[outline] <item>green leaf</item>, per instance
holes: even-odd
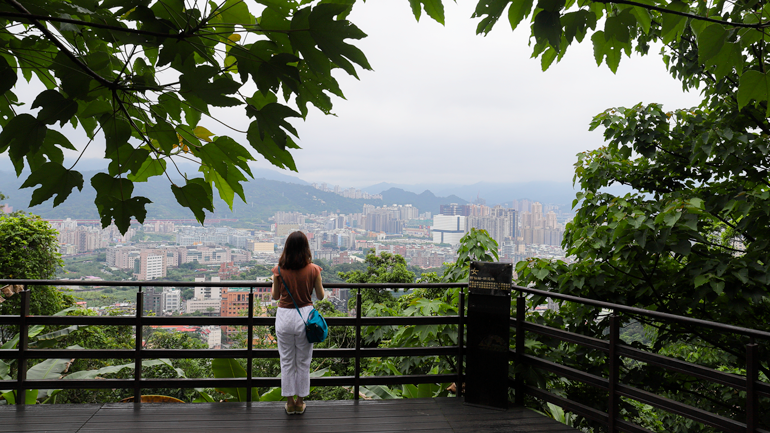
[[[631,30],[635,28],[636,24],[636,19],[631,13],[631,9],[625,9],[617,15],[608,17],[605,22],[605,29],[604,33],[607,40],[613,38],[617,41],[624,44],[630,43],[630,36]]]
[[[250,13],[247,5],[244,0],[227,0],[220,9],[219,8],[223,23],[230,24],[239,24],[244,26],[253,25],[255,22],[254,16]]]
[[[27,372],[27,378],[30,380],[42,380],[56,378],[68,368],[71,363],[71,359],[46,359],[46,360],[31,367]]]
[[[130,226],[132,216],[142,223],[146,216],[145,206],[152,202],[144,197],[131,197],[133,190],[133,182],[127,179],[115,178],[105,173],[99,173],[91,178],[91,184],[97,192],[95,202],[101,218],[102,227],[107,228],[113,221],[122,234],[126,232]]]
[[[243,104],[241,100],[224,95],[234,94],[240,89],[241,85],[233,80],[229,75],[218,75],[218,69],[212,66],[206,66],[198,67],[184,74],[180,78],[180,92],[185,99],[195,107],[200,104],[195,98],[207,104],[225,107]],[[214,77],[213,81],[208,81]]]
[[[670,13],[662,13],[663,17],[661,31],[661,36],[664,44],[668,44],[682,34],[687,22],[686,18],[683,16]],[[678,12],[688,12],[689,8],[686,3],[679,0],[675,0],[666,7],[666,9]]]
[[[157,141],[160,147],[163,152],[170,153],[174,148],[174,147],[179,145],[179,140],[176,131],[172,125],[163,120],[158,120],[155,125],[150,124],[146,124],[147,130],[147,136]]]
[[[477,26],[476,33],[485,35],[489,33],[502,15],[506,7],[510,2],[510,0],[480,0],[477,5],[472,17],[484,17]]]
[[[694,287],[696,288],[708,282],[710,278],[710,274],[700,274],[695,277],[694,282]]]
[[[250,126],[247,133],[247,138],[251,146],[261,154],[268,161],[272,164],[278,167],[291,169],[293,171],[297,171],[295,163],[292,156],[286,149],[287,146],[279,146],[268,136],[263,138],[257,121],[253,121]],[[287,139],[287,143],[293,143],[291,139]]]
[[[243,367],[234,359],[227,359],[217,358],[212,360],[211,365],[215,378],[245,378],[247,373]],[[218,391],[229,394],[235,398],[235,401],[242,402],[248,401],[247,400],[246,388],[217,388]],[[251,389],[252,394],[251,397],[252,401],[259,401],[260,397],[256,388]]]
[[[548,42],[556,51],[558,53],[560,49],[560,43],[562,35],[562,29],[559,12],[554,12],[543,10],[541,10],[535,17],[532,29],[533,35],[538,39],[543,39],[548,41]]]
[[[38,185],[42,185],[34,191],[31,198],[29,206],[34,206],[43,203],[55,195],[54,208],[65,201],[75,187],[82,191],[83,183],[83,177],[79,172],[72,170],[68,170],[61,165],[53,162],[50,162],[45,164],[38,170],[32,172],[22,185],[21,188],[26,188]]]
[[[96,100],[89,103],[78,115],[80,118],[84,118],[95,117],[98,115],[105,113],[112,113],[113,109],[111,105],[107,101],[103,100]]]
[[[750,70],[742,74],[739,82],[737,98],[739,111],[752,100],[756,100],[758,102],[767,101],[770,94],[770,79],[768,75],[755,70]],[[2,140],[0,140],[0,149],[2,145]]]
[[[38,120],[46,124],[52,124],[59,121],[61,126],[68,122],[75,114],[78,108],[78,104],[74,101],[65,97],[55,90],[46,90],[39,94],[33,103],[32,108],[43,107],[37,116]]]
[[[146,182],[151,177],[161,175],[165,172],[166,166],[165,160],[152,158],[146,158],[140,168],[131,174],[127,175],[127,179],[133,182]]]
[[[333,62],[351,75],[357,77],[355,69],[351,61],[368,70],[372,69],[363,52],[354,46],[343,42],[347,39],[362,39],[367,35],[347,20],[334,20],[335,16],[345,11],[347,6],[336,4],[318,4],[310,13],[308,20],[310,28],[310,35],[314,40],[320,50]],[[426,0],[426,2],[436,2],[440,4],[440,0]],[[442,10],[442,21],[443,19],[443,8]]]
[[[17,176],[20,175],[23,168],[23,157],[29,154],[34,154],[38,152],[44,141],[48,128],[34,117],[27,113],[23,113],[16,116],[11,119],[0,132],[0,154],[10,147],[9,155],[15,167]]]
[[[444,10],[442,0],[409,0],[412,11],[417,21],[419,21],[421,14],[421,5],[427,15],[444,26]]]
[[[101,116],[100,121],[105,138],[105,155],[108,156],[114,154],[116,150],[129,141],[132,129],[129,123],[122,114],[116,114],[108,113]]]
[[[521,21],[531,13],[533,4],[533,0],[515,0],[512,1],[508,11],[508,17],[512,30],[515,30]]]
[[[213,202],[213,193],[210,185],[203,179],[198,178],[187,180],[186,186],[180,187],[172,184],[171,189],[179,204],[190,209],[201,224],[205,221],[205,214],[203,210],[206,209],[212,212],[214,211]]]
[[[703,63],[715,56],[721,51],[727,39],[728,33],[721,24],[712,24],[704,29],[698,36],[698,58],[701,63]]]
[[[631,7],[631,13],[635,16],[636,20],[641,26],[645,34],[649,34],[651,26],[652,20],[651,16],[650,11],[643,7]]]
[[[14,88],[17,81],[18,77],[16,70],[9,65],[8,61],[4,57],[0,56],[0,96],[1,96],[8,91]]]

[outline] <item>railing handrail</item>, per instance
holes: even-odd
[[[136,286],[147,287],[235,287],[239,288],[262,287],[272,287],[272,282],[264,282],[237,280],[228,280],[216,282],[162,281],[154,280],[132,281],[115,281],[55,280],[4,279],[0,279],[0,286],[9,285],[65,286],[93,286],[126,287]],[[467,287],[467,283],[346,283],[330,282],[324,281],[324,288],[347,288],[351,289],[366,288],[384,289],[393,288],[448,288]]]
[[[770,332],[726,324],[720,322],[710,321],[667,313],[660,312],[636,307],[632,307],[586,298],[552,292],[536,289],[512,285],[512,290],[568,301],[629,313],[645,315],[645,316],[692,325],[702,326],[747,336],[770,340]]]
[[[594,299],[524,287],[512,284],[511,290],[567,301],[635,314],[639,314],[649,317],[691,325],[702,326],[752,337],[770,340],[770,332],[705,320],[607,302]],[[0,279],[0,286],[7,285],[70,286],[145,287],[225,287],[242,288],[271,287],[272,282],[240,281],[200,282],[182,282],[149,280],[145,281],[97,281],[61,280]],[[464,288],[468,286],[468,282],[448,283],[346,283],[324,282],[324,288],[373,289],[443,288]]]
[[[0,388],[4,385],[17,391],[17,404],[24,404],[26,391],[32,389],[67,389],[72,388],[87,389],[104,387],[104,379],[87,379],[63,381],[57,379],[29,380],[25,377],[27,361],[31,359],[69,357],[85,357],[93,359],[134,358],[134,379],[114,379],[108,380],[115,388],[134,389],[134,401],[141,401],[141,389],[158,387],[193,388],[215,383],[219,386],[246,388],[247,401],[251,400],[251,388],[258,386],[276,386],[281,380],[273,377],[254,377],[249,374],[243,378],[217,379],[204,378],[192,379],[146,379],[142,377],[142,361],[147,359],[174,358],[206,359],[211,358],[246,358],[247,364],[246,371],[250,372],[254,358],[278,358],[278,349],[254,349],[253,344],[253,331],[255,326],[270,326],[275,324],[275,317],[254,317],[255,287],[270,287],[271,283],[221,281],[205,284],[200,282],[140,281],[111,281],[108,286],[137,286],[136,311],[127,316],[29,316],[30,286],[60,286],[64,285],[105,286],[104,281],[14,280],[0,280],[0,286],[10,284],[23,286],[20,314],[0,316],[0,325],[16,325],[20,327],[19,346],[15,349],[0,351],[0,358],[17,360],[19,366],[16,380],[0,381]],[[462,311],[464,293],[461,289],[457,315],[435,316],[362,317],[360,290],[356,295],[356,317],[328,317],[328,326],[354,326],[356,335],[355,348],[315,349],[315,356],[322,358],[330,357],[355,359],[354,376],[311,378],[313,386],[354,386],[354,399],[359,399],[359,385],[387,385],[454,382],[462,384],[462,368],[451,374],[426,374],[391,376],[361,376],[360,358],[407,356],[446,356],[457,357],[456,364],[461,364],[463,353]],[[210,317],[188,316],[145,316],[143,311],[144,287],[200,287],[205,285],[211,287],[248,287],[248,316],[226,316]],[[132,326],[136,328],[134,349],[31,349],[27,347],[27,333],[30,326],[39,324],[50,325],[79,325]],[[148,349],[143,347],[143,327],[163,324],[242,326],[247,328],[247,347],[242,349],[202,350],[174,349]],[[457,346],[404,348],[360,348],[361,326],[440,324],[458,325]],[[378,289],[423,287],[462,288],[468,284],[379,284],[325,284],[326,288]]]

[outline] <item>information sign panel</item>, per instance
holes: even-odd
[[[467,316],[468,332],[466,359],[466,380],[465,403],[470,404],[506,409],[508,404],[509,338],[511,298],[510,293],[512,278],[512,265],[507,263],[472,262],[470,268],[471,272],[469,280],[469,300]]]
[[[486,295],[510,296],[510,292],[512,281],[513,264],[509,263],[471,262],[470,266],[469,283],[469,292]]]

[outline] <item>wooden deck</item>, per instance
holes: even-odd
[[[5,433],[20,432],[92,432],[96,433],[161,432],[165,433],[178,432],[261,432],[322,433],[419,431],[432,432],[500,432],[513,433],[522,432],[575,433],[573,429],[528,409],[513,407],[504,411],[468,406],[454,398],[360,401],[309,401],[305,415],[285,415],[282,402],[192,404],[145,404],[139,405],[114,403],[99,405],[38,405],[22,407],[0,406],[0,431]]]

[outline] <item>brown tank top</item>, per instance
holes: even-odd
[[[285,287],[281,279],[281,275],[291,291],[291,293],[299,308],[312,305],[311,295],[314,288],[314,283],[321,272],[321,268],[317,265],[311,263],[299,270],[293,270],[281,269],[279,276],[279,267],[275,266],[272,270],[274,276],[280,284],[280,297],[278,307],[283,308],[295,308],[294,304]]]

